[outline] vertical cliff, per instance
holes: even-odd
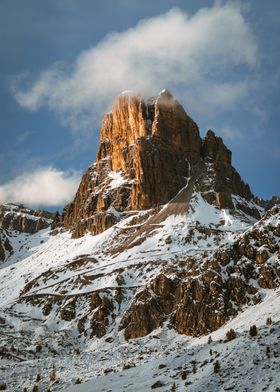
[[[118,221],[122,211],[150,209],[166,203],[176,195],[196,172],[196,191],[200,191],[210,203],[214,203],[220,208],[233,208],[231,194],[239,195],[249,200],[252,196],[249,187],[242,180],[237,172],[231,165],[231,153],[224,145],[222,140],[209,130],[204,141],[200,138],[198,126],[187,114],[184,109],[168,90],[164,90],[156,97],[150,98],[146,101],[140,96],[132,92],[124,92],[115,101],[111,112],[105,115],[102,124],[100,135],[100,142],[95,162],[88,169],[82,179],[74,200],[64,209],[63,218],[63,223],[66,228],[71,228],[75,236],[83,235],[86,230],[96,234],[101,232]]]

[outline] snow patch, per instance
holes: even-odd
[[[118,188],[123,185],[126,181],[123,176],[121,172],[116,172],[112,171],[108,173],[108,178],[112,180],[111,181],[109,187],[110,189],[114,189]]]

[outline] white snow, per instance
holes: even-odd
[[[186,336],[178,335],[173,331],[165,329],[156,331],[146,338],[138,339],[132,343],[128,342],[119,345],[119,354],[123,351],[121,364],[114,351],[114,345],[110,350],[112,356],[103,362],[104,369],[112,369],[105,375],[101,373],[91,381],[68,388],[65,392],[83,392],[114,391],[144,392],[151,390],[151,386],[157,381],[161,381],[165,385],[157,390],[169,392],[174,382],[178,391],[188,391],[192,392],[203,391],[212,392],[229,390],[238,391],[262,391],[265,386],[267,391],[275,391],[280,384],[279,368],[280,364],[280,292],[269,290],[264,292],[265,298],[263,303],[247,309],[241,314],[218,330],[211,334],[212,343],[207,343],[210,335],[199,338],[191,338]],[[232,328],[237,332],[237,338],[231,341],[225,341],[226,333]],[[255,324],[259,332],[257,337],[253,338],[249,336],[249,328]],[[217,374],[214,373],[213,364],[218,359],[222,370]],[[81,369],[78,377],[84,381],[90,377],[91,370],[82,374]],[[129,370],[122,370],[122,364],[128,363],[136,365]],[[194,375],[192,371],[192,361],[196,361],[197,371]],[[268,317],[272,319],[272,326],[265,325]],[[183,370],[188,374],[186,380],[181,379]],[[266,354],[266,347],[270,347],[271,353],[269,358]],[[159,364],[165,366],[159,368]]]
[[[200,258],[205,252],[210,255],[217,249],[216,235],[220,244],[228,246],[243,232],[250,229],[254,222],[247,217],[234,215],[228,210],[219,210],[207,203],[199,194],[195,194],[191,201],[189,212],[170,215],[161,222],[149,226],[148,219],[152,211],[141,212],[133,211],[116,225],[95,237],[89,234],[73,240],[70,233],[63,231],[52,237],[49,228],[33,235],[9,233],[15,252],[0,270],[0,325],[1,347],[12,339],[14,345],[19,347],[19,355],[26,361],[4,360],[0,367],[0,379],[8,380],[10,392],[33,386],[37,374],[42,374],[40,384],[42,391],[49,387],[49,374],[55,366],[58,384],[52,382],[51,391],[58,391],[71,386],[69,392],[129,391],[148,392],[156,381],[162,381],[164,386],[157,390],[169,392],[174,381],[178,391],[221,391],[225,390],[248,391],[275,390],[280,386],[279,373],[280,359],[274,352],[280,353],[280,290],[262,290],[263,302],[257,305],[245,308],[243,312],[212,334],[213,343],[207,344],[209,336],[197,338],[179,335],[166,324],[146,337],[127,342],[118,328],[120,316],[129,306],[136,292],[161,272],[190,256]],[[36,282],[23,294],[39,301],[42,295],[60,296],[65,299],[76,297],[76,311],[79,317],[87,314],[89,304],[85,300],[85,294],[105,290],[99,294],[111,298],[118,287],[125,291],[125,298],[114,321],[110,314],[108,332],[102,339],[84,337],[78,330],[76,320],[66,321],[59,318],[60,306],[55,302],[49,315],[44,315],[40,305],[18,300],[21,290],[32,281]],[[109,172],[110,186],[124,181],[120,172]],[[234,328],[238,337],[231,342],[221,342],[230,328]],[[135,246],[120,248],[130,234],[135,232]],[[255,340],[249,337],[248,330],[255,323],[260,332]],[[221,374],[213,374],[213,362],[218,359],[221,364]],[[279,225],[279,215],[266,218],[266,224]],[[34,355],[37,344],[42,346],[42,355]],[[151,228],[150,232],[137,235],[144,226]],[[267,263],[280,263],[276,256],[271,256]],[[265,352],[267,346],[271,347],[273,354],[268,358]],[[192,373],[192,360],[197,362],[197,373]],[[90,330],[91,318],[85,321],[85,331]],[[75,261],[83,257],[87,260],[75,266]],[[265,325],[268,317],[272,317],[273,325]],[[123,370],[126,364],[136,364],[131,369]],[[72,386],[79,377],[84,384]],[[205,233],[204,228],[213,228],[213,234]],[[187,371],[187,379],[183,380],[181,371]],[[118,212],[112,207],[110,212],[119,217]],[[257,281],[249,282],[259,289]],[[167,211],[167,206],[162,206],[161,211]],[[139,219],[139,223],[133,224],[134,219]],[[112,337],[112,343],[105,340]],[[160,364],[167,365],[159,369]],[[111,252],[115,248],[120,250]]]
[[[111,180],[109,187],[110,189],[114,189],[118,188],[126,182],[126,181],[123,177],[121,173],[122,172],[114,172],[112,171],[108,173],[108,178],[112,179]]]

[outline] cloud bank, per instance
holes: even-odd
[[[39,168],[33,172],[20,175],[4,185],[0,185],[0,204],[11,202],[16,203],[21,203],[31,207],[48,206],[56,206],[63,205],[72,199],[80,181],[80,173],[74,172],[63,172],[51,167],[47,168]]]
[[[135,27],[120,33],[110,33],[94,47],[83,52],[73,64],[56,63],[41,73],[33,83],[26,74],[20,75],[13,81],[12,91],[17,101],[22,107],[32,110],[36,110],[41,107],[47,107],[60,115],[62,120],[74,129],[80,129],[92,126],[92,121],[100,116],[110,105],[113,98],[124,90],[134,90],[147,96],[158,92],[163,88],[169,88],[180,99],[187,99],[188,105],[202,111],[214,111],[227,108],[244,98],[252,88],[251,70],[257,65],[257,47],[254,37],[246,20],[241,6],[233,3],[223,4],[219,1],[211,8],[200,9],[196,14],[191,16],[176,7],[163,15],[140,21]],[[239,80],[242,73],[243,79]]]

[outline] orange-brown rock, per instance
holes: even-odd
[[[76,310],[75,312],[76,306],[76,298],[69,300],[60,310],[60,316],[62,320],[69,321],[75,319],[76,315]]]
[[[50,226],[55,215],[55,213],[51,213],[47,211],[39,210],[32,210],[21,205],[8,204],[6,205],[0,205],[0,228],[16,231],[29,233],[33,234],[37,232]]]
[[[175,268],[161,273],[150,281],[135,297],[129,308],[124,315],[120,324],[120,329],[124,329],[124,334],[127,339],[135,338],[149,334],[153,330],[161,326],[168,320],[170,325],[180,333],[195,336],[206,334],[220,327],[231,317],[236,315],[239,310],[245,305],[258,303],[261,299],[258,286],[269,290],[280,286],[280,269],[278,263],[270,262],[269,257],[277,256],[279,249],[279,237],[275,234],[278,224],[277,217],[272,225],[270,220],[274,213],[270,211],[265,214],[264,218],[238,238],[235,243],[226,247],[222,246],[213,254],[199,261],[190,258],[184,262],[185,267],[184,272],[179,273]],[[266,243],[271,243],[271,254],[265,249]]]
[[[73,202],[65,207],[62,218],[63,224],[66,228],[71,228],[74,236],[81,236],[87,230],[94,234],[100,233],[120,219],[120,214],[125,210],[140,210],[149,209],[168,202],[185,186],[189,178],[196,173],[198,178],[195,184],[195,190],[205,195],[205,199],[219,208],[234,208],[231,195],[236,194],[248,200],[252,198],[249,186],[243,182],[240,176],[231,165],[231,153],[223,143],[222,139],[216,136],[213,131],[208,131],[206,138],[201,140],[197,125],[187,114],[183,108],[167,90],[163,90],[157,97],[150,98],[145,102],[142,97],[132,92],[126,92],[120,95],[115,102],[111,112],[105,115],[102,123],[99,146],[95,163],[89,167],[83,177]]]
[[[204,186],[202,190],[204,192],[210,192],[214,190],[216,193],[216,198],[215,203],[219,209],[227,208],[230,209],[234,208],[231,195],[238,195],[247,200],[251,200],[253,196],[251,192],[248,184],[244,183],[237,171],[231,166],[231,152],[224,144],[222,139],[216,136],[212,130],[209,130],[202,144],[202,156],[206,164],[210,165],[211,174],[209,172],[211,180],[209,183],[208,188]],[[210,197],[206,194],[206,199]],[[249,212],[249,216],[253,214]]]
[[[100,305],[95,311],[91,320],[91,329],[92,327],[91,337],[95,336],[99,338],[100,338],[105,335],[107,331],[108,321],[108,317],[111,312],[113,308],[112,304],[108,298],[104,297],[101,301]]]
[[[214,132],[212,130],[208,130],[206,137],[203,142],[202,149],[202,153],[203,157],[211,160],[215,162],[218,162],[226,164],[230,164],[231,162],[231,152],[224,144],[221,138],[216,136]]]
[[[163,90],[153,105],[153,100],[151,105],[147,104],[150,106],[153,116],[151,119],[152,123],[152,136],[156,137],[179,152],[182,152],[188,158],[190,162],[196,162],[200,156],[201,142],[197,125],[194,122],[186,113],[182,106],[173,98],[169,91]]]
[[[144,290],[137,295],[130,311],[125,314],[120,323],[119,330],[125,329],[124,335],[126,339],[131,339],[145,336],[155,329],[159,327],[162,323],[164,319],[164,314],[156,298],[152,294],[149,290]]]
[[[216,203],[219,209],[225,208],[230,209],[234,208],[233,207],[233,204],[231,196],[231,193],[226,191],[227,192],[217,192],[216,195]]]
[[[73,202],[65,208],[63,215],[63,222],[65,226],[73,229],[75,237],[81,235],[87,230],[95,234],[101,232],[112,224],[116,216],[110,212],[112,206],[119,211],[127,209],[148,209],[167,202],[186,184],[186,178],[190,176],[190,162],[197,162],[200,158],[201,142],[197,125],[193,121],[185,112],[181,105],[176,101],[168,91],[163,91],[157,98],[149,99],[146,104],[141,97],[130,92],[120,95],[114,104],[112,112],[104,116],[101,130],[100,143],[95,163],[85,173]],[[111,186],[115,175],[121,180],[118,186]],[[93,217],[101,213],[110,217],[97,220]]]
[[[256,255],[256,261],[258,264],[262,264],[266,262],[269,257],[268,253],[264,248],[263,250],[259,250]]]
[[[171,279],[162,274],[152,280],[148,286],[136,296],[131,306],[124,316],[120,324],[120,329],[124,329],[124,334],[127,340],[144,336],[160,326],[169,318],[172,326],[180,333],[196,336],[207,333],[214,330],[223,325],[230,315],[234,315],[237,312],[231,306],[230,301],[233,297],[227,289],[225,283],[221,281],[218,275],[214,271],[210,277],[210,271],[206,271],[203,277],[204,283],[193,277],[183,280],[176,278]],[[240,294],[242,300],[246,295],[246,290],[242,290]],[[212,289],[216,284],[216,290]]]

